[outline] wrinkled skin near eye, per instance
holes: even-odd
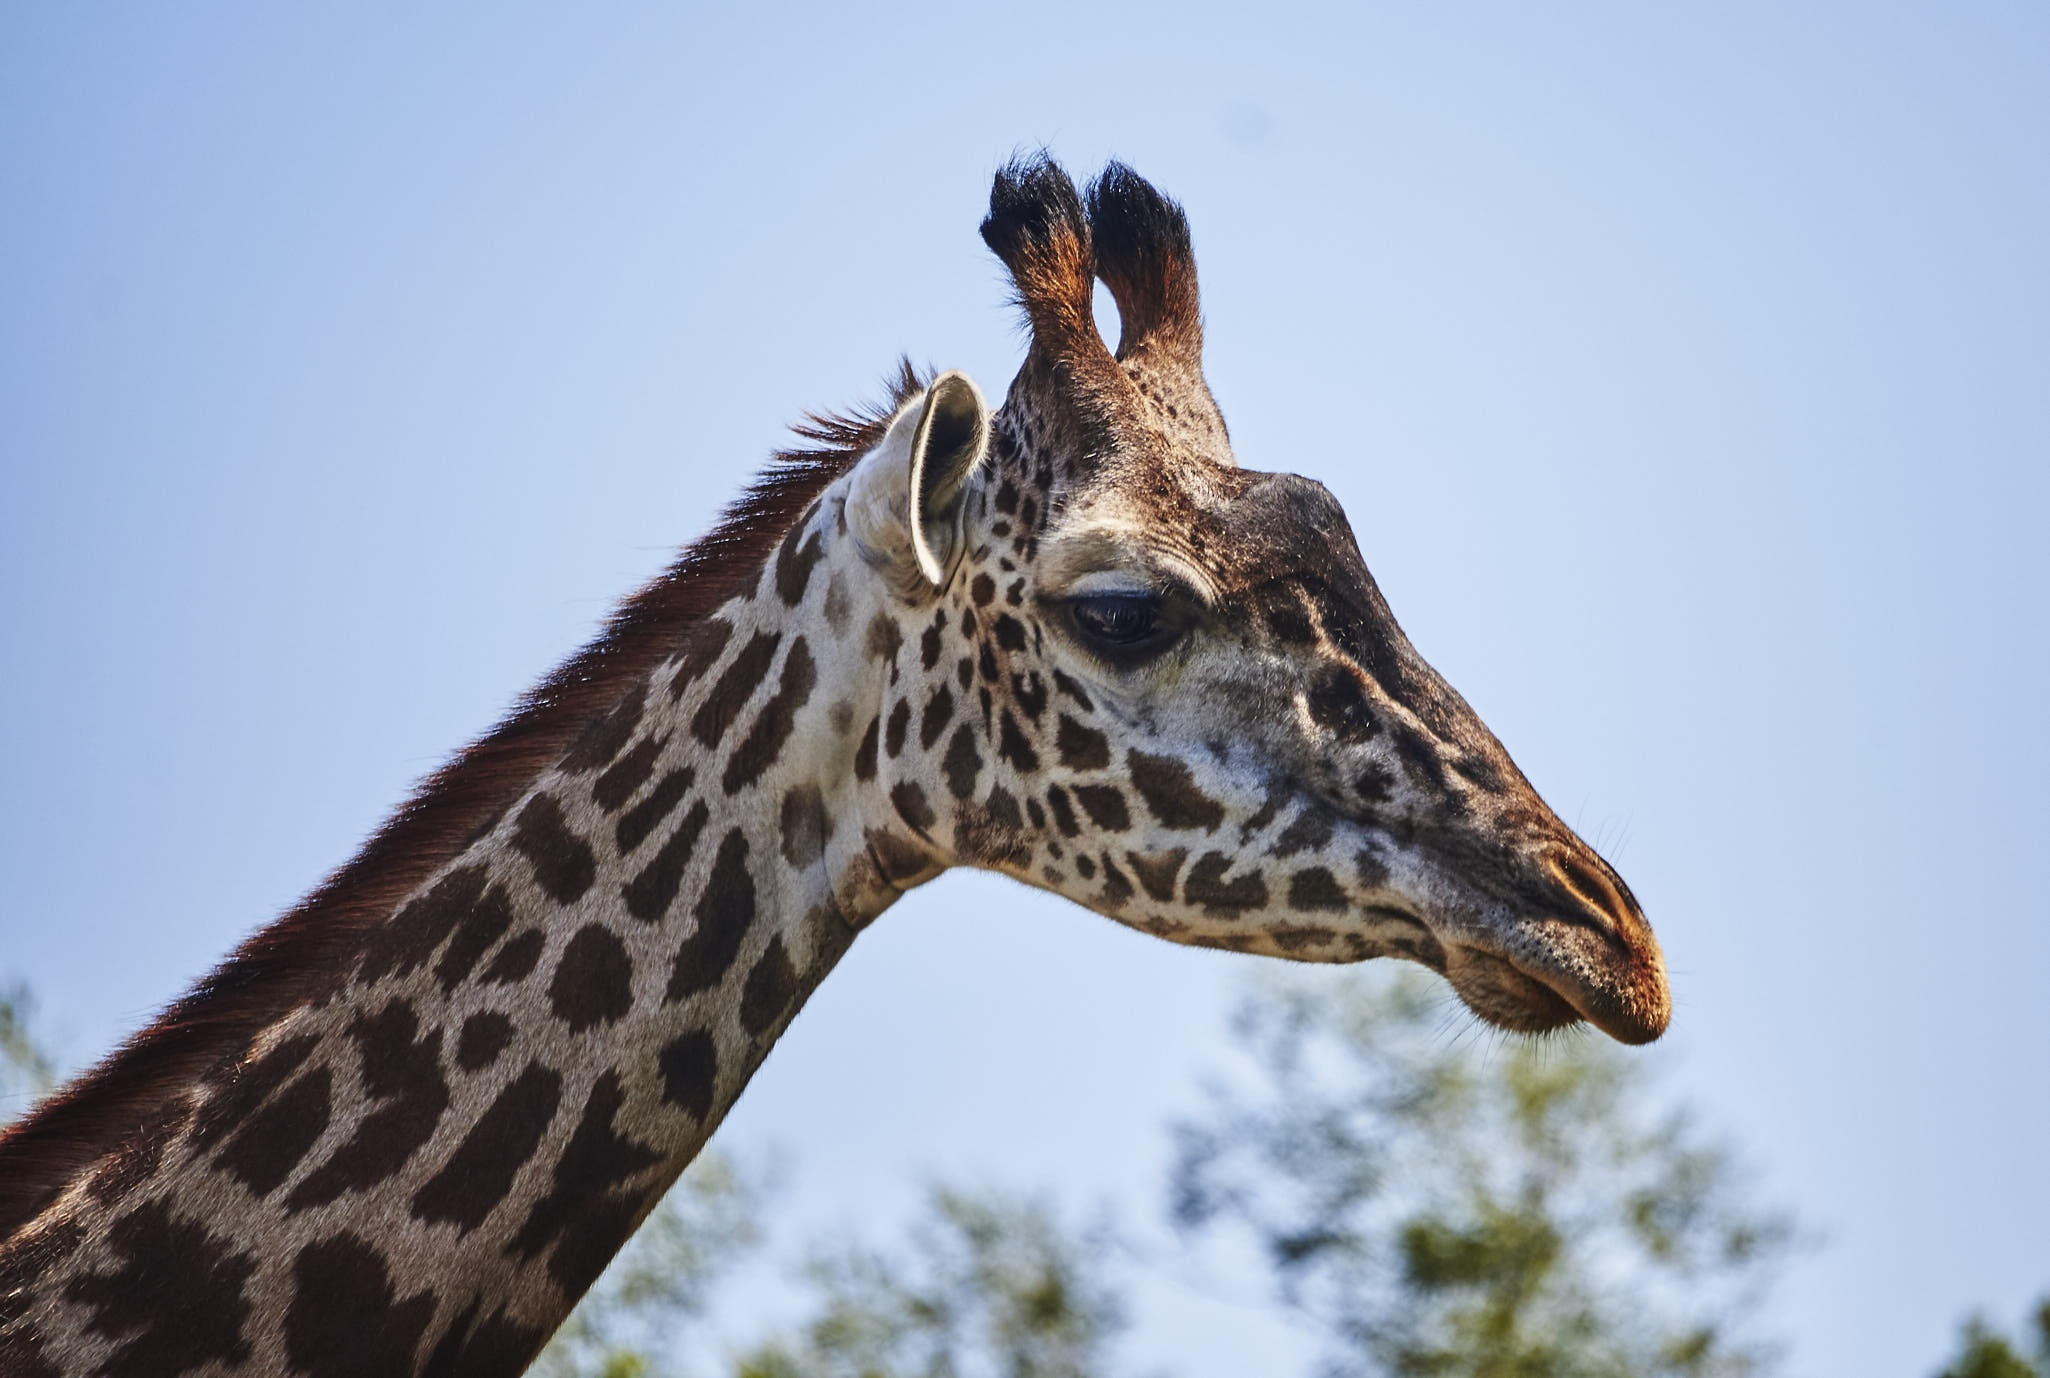
[[[1172,616],[1161,597],[1140,591],[1079,595],[1067,602],[1068,620],[1085,647],[1112,664],[1129,668],[1156,657],[1180,639],[1185,627]]]

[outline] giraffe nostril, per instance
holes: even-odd
[[[1551,869],[1565,888],[1588,908],[1598,913],[1611,925],[1620,928],[1628,922],[1636,906],[1616,882],[1611,881],[1603,868],[1577,855],[1568,853],[1553,858]]]

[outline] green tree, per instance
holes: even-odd
[[[52,1088],[55,1078],[54,1060],[31,1033],[30,1024],[34,1006],[33,996],[25,984],[17,983],[0,990],[0,1126],[5,1124],[27,1109],[34,1099]]]
[[[1100,1260],[1109,1242],[1105,1232],[1070,1233],[1043,1201],[934,1188],[904,1250],[891,1254],[857,1242],[818,1254],[808,1270],[815,1311],[796,1336],[766,1342],[739,1361],[737,1378],[1103,1378],[1113,1371],[1110,1350],[1126,1323],[1117,1293],[1104,1278]]]
[[[1999,1333],[1981,1316],[1970,1317],[1963,1326],[1958,1353],[1942,1369],[1937,1378],[2050,1378],[2050,1294],[2036,1304],[2031,1320],[2035,1332],[2032,1345],[2033,1355],[2024,1355],[2025,1341]]]
[[[1630,1057],[1586,1036],[1499,1040],[1472,1029],[1448,1033],[1443,994],[1418,975],[1362,972],[1344,979],[1276,985],[1243,1009],[1237,1029],[1258,1073],[1249,1089],[1215,1089],[1206,1116],[1180,1126],[1172,1195],[1177,1223],[1192,1233],[1232,1227],[1250,1232],[1273,1268],[1281,1297],[1327,1334],[1328,1374],[1444,1378],[1698,1378],[1766,1372],[1773,1352],[1749,1332],[1755,1308],[1791,1237],[1787,1220],[1746,1204],[1730,1154],[1702,1138],[1685,1112],[1655,1109]]]

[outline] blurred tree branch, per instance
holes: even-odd
[[[1704,1139],[1684,1110],[1657,1107],[1629,1056],[1584,1036],[1482,1042],[1443,1031],[1441,991],[1410,973],[1357,973],[1342,981],[1276,983],[1243,1008],[1236,1029],[1257,1074],[1240,1090],[1214,1089],[1207,1114],[1178,1126],[1172,1213],[1187,1233],[1229,1228],[1249,1233],[1272,1267],[1279,1295],[1327,1335],[1327,1374],[1447,1378],[1736,1378],[1770,1371],[1775,1350],[1751,1333],[1756,1311],[1794,1233],[1787,1217],[1749,1204],[1731,1153]]]

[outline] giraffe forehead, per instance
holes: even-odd
[[[1296,475],[1223,468],[1206,460],[1192,463],[1124,463],[1064,496],[1047,537],[1041,580],[1066,586],[1099,569],[1130,569],[1144,576],[1179,578],[1212,605],[1234,604],[1302,606],[1297,588],[1312,589],[1328,610],[1345,609],[1345,622],[1354,627],[1387,616],[1340,505],[1324,486]]]

